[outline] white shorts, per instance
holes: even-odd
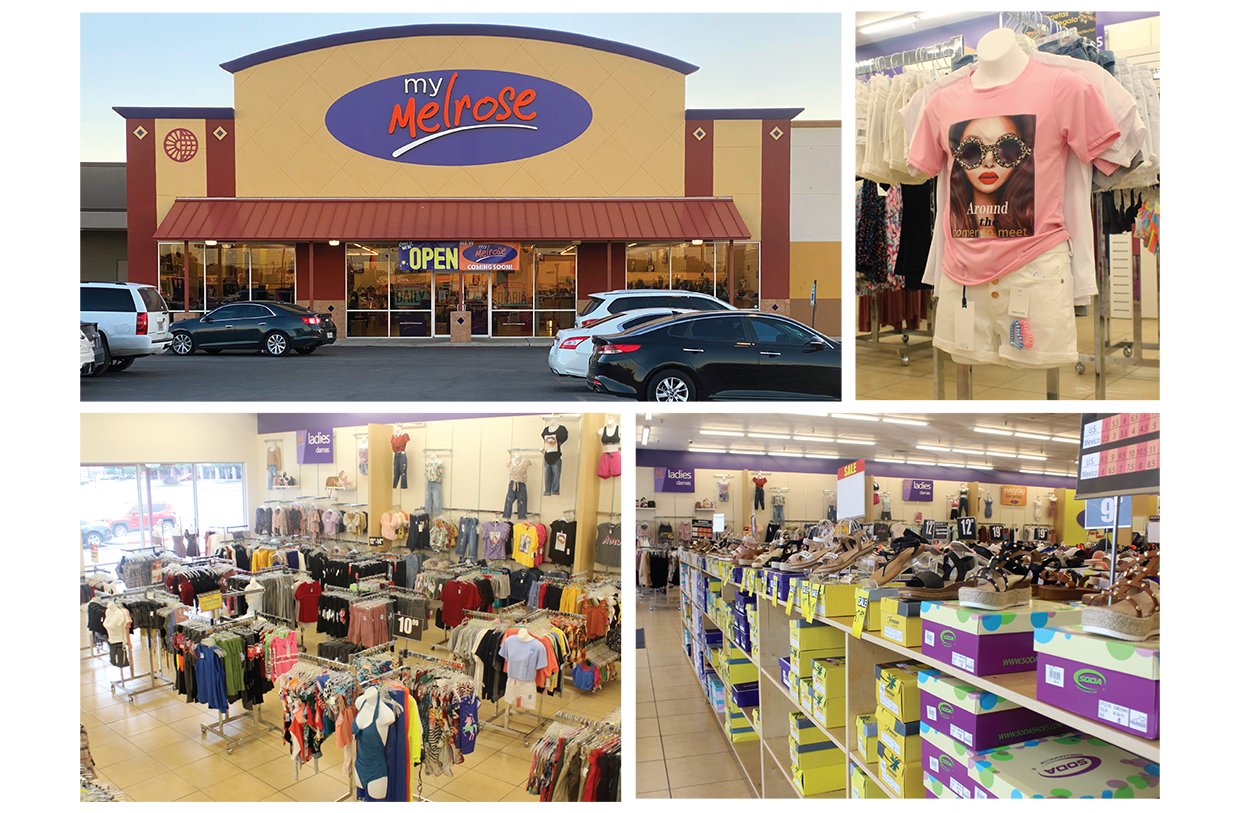
[[[1057,245],[1024,266],[990,283],[966,287],[944,275],[940,279],[933,346],[950,353],[958,364],[997,364],[1021,368],[1047,368],[1073,364],[1079,360],[1069,244],[1065,242]],[[1029,291],[1028,313],[1020,327],[1025,339],[1021,348],[1011,343],[1013,322],[1021,322],[1021,318],[1010,314],[1012,294],[1017,288]],[[972,348],[966,350],[957,339],[957,311],[961,309],[962,291],[974,310]]]

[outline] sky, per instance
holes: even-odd
[[[219,64],[267,48],[329,34],[386,26],[444,22],[508,24],[567,31],[634,45],[700,66],[686,81],[686,107],[800,107],[802,120],[842,118],[840,14],[460,14],[82,14],[81,19],[80,161],[125,161],[122,120],[112,106],[233,107],[233,78]]]

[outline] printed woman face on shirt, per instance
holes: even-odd
[[[1002,136],[1009,135],[1019,138],[1019,132],[1012,120],[1007,117],[993,117],[974,120],[968,124],[962,134],[962,143],[971,137],[980,140],[984,147],[981,164],[971,169],[965,168],[965,174],[976,191],[987,195],[994,194],[1002,188],[1016,167],[1012,166],[1002,166],[996,159],[996,152]]]

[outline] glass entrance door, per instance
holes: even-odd
[[[458,288],[459,282],[459,272],[444,272],[434,274],[434,336],[439,337],[450,337],[450,320],[451,312],[457,309],[459,302]]]
[[[471,335],[484,337],[489,336],[490,319],[489,308],[490,304],[491,274],[474,272],[464,274],[464,297],[465,309],[471,313]]]

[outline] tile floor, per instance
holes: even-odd
[[[188,704],[169,687],[138,694],[131,705],[120,690],[114,696],[109,685],[119,674],[105,656],[81,661],[80,715],[100,779],[119,788],[136,801],[249,801],[330,802],[348,793],[350,787],[342,769],[341,750],[332,744],[325,745],[316,775],[311,764],[303,765],[297,779],[289,752],[278,731],[272,731],[238,745],[228,755],[225,740],[211,732],[202,735],[200,725],[216,723],[219,715],[200,704]],[[478,737],[476,751],[455,767],[452,776],[423,776],[423,789],[414,792],[435,801],[538,801],[524,790],[532,758],[523,737],[484,726]],[[613,681],[597,692],[586,693],[565,685],[562,697],[544,698],[544,714],[562,710],[599,720],[620,705],[621,681]],[[262,720],[280,724],[281,708],[277,692],[270,692],[262,708]],[[144,640],[134,635],[137,674],[147,673]],[[225,727],[233,735],[252,730],[249,719]],[[83,609],[81,625],[82,646],[89,645]],[[311,634],[309,647],[313,653],[323,636]],[[528,728],[527,720],[513,716],[513,728]],[[130,682],[129,689],[150,685],[149,678]],[[482,703],[483,716],[495,713],[492,704]],[[439,640],[438,630],[428,634],[428,639]]]
[[[706,702],[701,686],[684,653],[678,588],[672,588],[668,597],[640,598],[635,604],[638,615],[636,625],[645,631],[645,648],[636,650],[631,660],[636,682],[636,734],[632,751],[636,752],[636,794],[638,799],[701,798],[755,798],[730,745]]]
[[[907,368],[900,363],[898,351],[902,344],[898,335],[881,339],[882,348],[857,342],[856,347],[856,399],[863,400],[933,399],[933,359],[928,337],[915,336],[910,338],[910,364]],[[1045,399],[1047,374],[1042,370],[1022,370],[995,365],[973,367],[973,400]],[[1119,352],[1108,354],[1107,375],[1107,399],[1159,399],[1159,369],[1110,363],[1124,358]],[[1060,400],[1095,400],[1094,366],[1087,363],[1084,374],[1078,376],[1071,364],[1060,369]],[[1093,320],[1089,317],[1077,317],[1078,351],[1093,354]],[[1113,320],[1111,344],[1132,340],[1132,320]],[[1145,343],[1158,343],[1158,319],[1144,319],[1142,335]],[[955,401],[956,391],[954,367],[949,360],[947,398]],[[1148,359],[1159,359],[1159,351],[1146,348],[1142,355]]]

